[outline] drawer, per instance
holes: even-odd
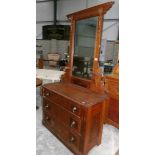
[[[90,88],[90,82],[86,80],[82,80],[78,78],[76,78],[74,77],[73,79],[73,76],[71,80],[72,82],[73,83],[86,88]]]
[[[67,144],[68,147],[72,149],[72,150],[78,154],[80,141],[80,136],[73,132],[69,130],[64,125],[59,123],[55,120],[53,120],[51,116],[45,112],[44,111],[43,118],[43,124],[53,133],[60,139]]]
[[[69,147],[75,152],[76,152],[77,155],[79,151],[80,137],[79,136],[71,132],[68,133],[67,142]]]
[[[80,118],[74,115],[59,105],[56,104],[50,101],[49,99],[43,98],[43,113],[47,114],[51,117],[49,118],[55,121],[55,125],[59,124],[58,125],[58,127],[60,123],[61,124],[66,127],[78,133],[79,135],[81,132],[81,122]]]
[[[52,118],[51,115],[45,112],[43,112],[43,120],[44,124],[48,126],[49,130],[53,131],[56,135],[57,133],[57,136],[61,138],[61,136],[64,141],[67,137],[66,134],[66,132],[68,130],[64,130],[64,126],[62,124],[58,123],[57,122],[57,121]]]
[[[43,88],[43,96],[48,99],[49,99],[53,102],[57,104],[58,104],[72,113],[80,117],[82,112],[81,113],[81,109],[80,105],[79,105],[76,103],[56,93],[52,91],[50,91],[47,89]]]
[[[50,127],[53,128],[55,126],[55,122],[54,121],[51,117],[49,113],[43,111],[43,123],[44,123]]]

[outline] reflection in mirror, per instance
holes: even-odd
[[[119,47],[119,42],[117,41],[107,41],[106,39],[102,39],[101,42],[100,54],[99,58],[99,62],[100,68],[102,72],[102,74],[111,74],[115,65],[118,63]]]
[[[96,32],[97,22],[98,18],[96,17],[91,17],[93,18],[89,18],[77,21],[76,23],[75,36],[75,42],[73,60],[73,70],[72,74],[75,76],[81,77],[82,78],[91,79],[91,78],[93,63],[94,49],[96,37]]]

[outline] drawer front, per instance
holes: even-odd
[[[80,117],[82,112],[81,111],[80,105],[76,104],[78,103],[73,102],[70,100],[54,92],[50,91],[47,89],[43,88],[43,96],[49,99],[53,102],[58,104],[69,111],[75,115],[76,115]]]
[[[55,125],[55,123],[50,114],[44,111],[43,112],[43,124],[44,122],[47,126],[48,124],[48,127],[53,128]]]
[[[72,150],[76,153],[78,154],[79,150],[80,138],[81,137],[74,132],[69,130],[68,129],[67,127],[62,124],[57,122],[57,121],[52,119],[51,115],[45,112],[43,114],[43,122],[46,127],[60,139]]]
[[[80,78],[80,80],[77,78],[78,79],[74,78],[73,78],[71,79],[72,83],[73,83],[86,88],[90,88],[90,82],[83,80],[83,82]]]
[[[67,142],[68,145],[77,155],[79,151],[80,137],[79,136],[71,132],[68,133]]]
[[[43,98],[43,113],[48,114],[50,116],[50,120],[53,121],[54,119],[56,127],[58,125],[59,127],[59,123],[61,126],[61,124],[66,127],[80,134],[81,132],[81,121],[79,117],[77,117],[62,107],[60,107],[59,103],[58,105],[54,103],[53,103],[47,99],[45,98]]]

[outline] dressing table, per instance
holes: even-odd
[[[100,145],[102,136],[103,124],[105,120],[106,111],[106,107],[108,103],[108,97],[104,89],[104,82],[100,67],[99,66],[99,57],[104,15],[112,6],[113,2],[106,3],[67,15],[67,16],[71,23],[70,34],[69,58],[69,62],[64,74],[61,79],[61,82],[57,83],[46,84],[42,86],[41,90],[42,98],[43,114],[43,118],[42,122],[44,126],[60,140],[67,147],[76,155],[87,155],[90,150],[96,145]],[[81,62],[82,72],[78,70],[79,65]],[[80,58],[81,58],[82,56],[82,62]]]

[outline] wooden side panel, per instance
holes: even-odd
[[[118,100],[111,98],[110,99],[109,108],[108,115],[109,119],[110,119],[119,124],[119,109]]]
[[[95,146],[95,145],[99,145],[101,141],[99,140],[101,140],[103,124],[102,120],[103,118],[103,110],[102,112],[103,104],[101,103],[98,104],[88,109],[85,110],[86,114],[84,120],[83,137],[83,144],[80,145],[80,153],[85,155],[86,154],[88,154],[89,150]]]
[[[100,113],[97,113],[93,115],[91,121],[91,127],[89,141],[89,146],[91,149],[91,146],[97,143],[97,141],[96,137],[98,137],[99,127],[100,117]]]

